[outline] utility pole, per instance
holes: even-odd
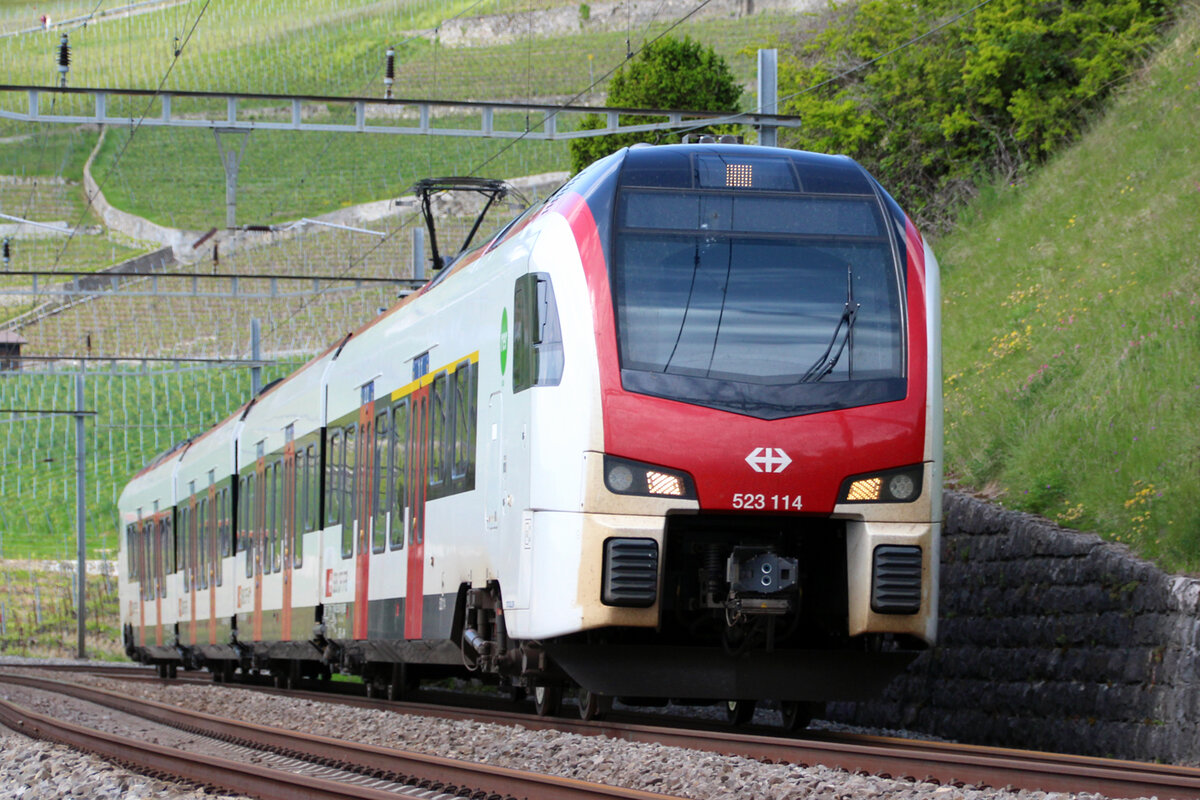
[[[77,633],[78,639],[77,658],[82,659],[86,658],[85,638],[86,628],[86,564],[85,471],[85,415],[84,410],[85,364],[81,361],[80,370],[75,379],[76,399],[75,425],[76,429],[76,519],[77,541]]]
[[[260,322],[259,318],[252,318],[251,323],[251,356],[252,364],[251,368],[252,398],[257,396],[262,389],[261,344]]]
[[[237,181],[240,164],[245,152],[246,145],[250,131],[246,129],[230,128],[215,128],[214,133],[217,143],[219,155],[224,169],[226,180],[226,227],[230,229],[234,228],[236,224],[236,193]],[[240,146],[236,148],[232,147],[226,148],[222,142],[222,136],[235,137],[240,137]]]
[[[777,81],[777,49],[761,49],[757,51],[758,77],[757,81],[758,103],[758,113],[774,115],[777,113],[778,96]],[[758,127],[760,145],[773,147],[777,146],[777,126],[760,123]]]

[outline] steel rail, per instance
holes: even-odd
[[[30,737],[59,742],[75,749],[86,751],[135,770],[158,776],[172,775],[189,782],[212,786],[223,790],[256,796],[264,800],[289,800],[294,797],[309,800],[382,800],[397,797],[394,793],[296,775],[273,769],[210,756],[196,756],[175,749],[97,731],[43,715],[0,699],[0,724]]]
[[[540,800],[672,800],[671,796],[441,757],[414,753],[232,720],[151,701],[139,700],[110,691],[58,681],[0,673],[0,681],[56,692],[141,717],[157,723],[259,749],[268,750],[330,766],[384,776],[399,776],[403,782],[415,782],[422,786],[442,787],[477,787],[491,794]],[[279,770],[269,770],[272,780],[290,785],[284,792],[269,795],[282,798],[313,797],[395,798],[396,794],[310,778],[290,780]],[[117,740],[111,735],[94,732],[37,715],[0,701],[0,722],[6,713],[22,713],[32,721],[14,729],[52,731],[61,729],[71,745],[88,749],[102,746],[94,740]],[[223,763],[216,771],[198,767],[204,771],[186,779],[254,794],[262,793],[264,788],[229,787],[223,780],[223,770],[232,769],[234,778],[259,781],[259,769],[212,758]],[[131,739],[117,746],[106,745],[94,751],[113,759],[141,757],[142,747],[149,748],[147,769],[164,769],[158,762],[167,748],[138,744],[136,750],[129,750]],[[323,792],[337,791],[341,794],[306,794],[296,787],[312,781]]]
[[[513,711],[460,707],[422,702],[390,701],[322,692],[285,690],[249,684],[226,684],[231,687],[355,706],[450,719],[519,726],[535,730],[549,729],[582,735],[601,736],[632,742],[648,742],[731,755],[804,765],[820,764],[850,771],[936,782],[1046,792],[1092,792],[1111,797],[1156,797],[1200,800],[1200,772],[1198,768],[1016,749],[849,734],[826,734],[802,739],[732,731],[725,726],[669,727],[619,719],[584,721],[558,717],[544,717]]]

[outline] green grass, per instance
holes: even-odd
[[[77,656],[78,632],[75,606],[74,572],[52,571],[8,563],[0,565],[0,586],[3,590],[3,627],[0,631],[0,654],[11,656],[68,658]],[[85,652],[89,659],[124,660],[120,627],[116,576],[87,575],[85,590],[86,617]],[[107,553],[109,559],[115,559],[115,553]]]
[[[251,133],[239,173],[237,218],[239,223],[268,224],[320,214],[354,204],[405,195],[416,180],[433,175],[461,174],[484,162],[504,145],[496,140],[438,137],[267,132]],[[147,128],[138,132],[113,173],[112,163],[129,135],[127,131],[114,131],[107,137],[92,170],[110,202],[121,208],[167,226],[195,230],[225,225],[225,180],[212,132]],[[520,141],[481,170],[486,177],[505,177],[568,169],[567,143]]]
[[[87,376],[85,406],[100,413],[87,419],[86,464],[88,553],[91,559],[117,550],[116,502],[125,484],[150,458],[179,441],[198,434],[236,409],[249,395],[249,375],[246,369],[145,370],[129,367],[125,373]],[[20,417],[6,414],[0,422],[0,558],[73,559],[75,551],[75,424],[71,416]],[[0,375],[0,409],[74,409],[72,374],[14,374]],[[263,384],[292,371],[300,362],[296,358],[263,368]]]
[[[469,2],[396,4],[353,0],[277,0],[267,4],[212,3],[183,56],[171,67],[174,37],[193,5],[103,22],[73,32],[71,85],[155,88],[170,66],[167,88],[382,96],[383,53],[389,43],[400,43],[402,31],[428,27],[472,6]],[[469,173],[486,162],[480,173],[490,177],[508,177],[569,168],[566,144],[474,139],[255,132],[251,137],[239,177],[239,222],[259,224],[286,220],[400,194],[422,176]],[[398,47],[397,96],[473,99],[537,99],[572,96],[625,60],[627,43],[634,48],[667,29],[666,22],[615,32],[580,30],[567,35],[481,47],[448,47],[419,37]],[[128,129],[111,130],[93,171],[109,200],[118,208],[175,228],[202,229],[224,222],[224,178],[211,131],[141,128],[113,173],[111,169],[128,136]],[[710,43],[729,60],[740,80],[751,83],[755,68],[753,46],[795,26],[798,18],[764,14],[742,19],[691,20],[672,32]],[[0,69],[12,83],[55,84],[53,57],[58,31],[0,39]],[[109,98],[109,113],[133,119],[160,113],[160,107],[141,98]],[[91,114],[90,99],[64,95],[43,99],[44,112]],[[0,167],[16,174],[28,169],[33,143],[0,150]],[[79,174],[89,147],[78,146],[67,160],[39,154],[37,163],[58,164],[65,175]],[[527,9],[530,4],[504,0],[470,12],[488,14]],[[172,111],[178,116],[203,110],[201,101],[176,101]],[[0,105],[25,110],[23,93],[0,97]],[[6,133],[26,133],[29,127],[7,122],[0,127]],[[478,125],[476,120],[445,118],[434,124]],[[520,130],[525,119],[515,119],[507,126]],[[554,0],[539,5],[571,5]]]
[[[1189,133],[1200,127],[1200,17],[1193,5],[1161,52],[1081,139],[1022,184],[993,186],[963,217],[959,230],[936,244],[944,275],[945,376],[948,475],[953,482],[993,496],[1004,505],[1043,514],[1067,526],[1098,531],[1177,571],[1200,569],[1200,413],[1200,322],[1200,260],[1196,246],[1196,223],[1200,200],[1200,151]]]
[[[87,208],[86,196],[82,186],[84,165],[98,138],[98,132],[87,128],[44,125],[38,127],[31,135],[0,143],[0,173],[10,178],[0,184],[0,212],[34,221],[64,223],[70,227],[81,226],[81,233],[71,238],[53,235],[13,239],[10,268],[14,270],[70,269],[92,271],[116,264],[148,251],[149,247],[110,232],[96,231],[100,221],[95,213]],[[10,318],[28,309],[29,303],[12,302],[0,306],[0,320]],[[17,283],[29,286],[28,277],[6,278],[0,274],[0,287]]]

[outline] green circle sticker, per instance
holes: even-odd
[[[500,365],[502,376],[506,371],[508,348],[508,325],[507,310],[505,307],[502,312],[500,327]]]

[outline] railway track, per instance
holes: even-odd
[[[385,708],[399,713],[518,726],[535,730],[549,729],[588,736],[604,736],[624,741],[652,743],[805,766],[818,764],[854,772],[938,783],[1049,792],[1090,792],[1112,797],[1200,798],[1200,769],[1195,768],[988,747],[849,734],[814,734],[801,738],[782,737],[766,728],[746,731],[674,717],[670,727],[662,725],[662,718],[641,714],[615,714],[606,720],[586,721],[555,717],[547,718],[512,710],[466,707],[420,702],[391,701],[302,690],[285,690],[242,684],[231,684],[256,691],[365,708]]]
[[[532,800],[679,800],[670,796],[372,746],[232,720],[131,697],[98,688],[27,676],[2,674],[1,682],[52,692],[143,718],[154,723],[271,755],[255,758],[259,763],[166,747],[146,741],[147,736],[127,737],[67,722],[0,700],[0,724],[30,736],[57,741],[142,771],[272,800],[289,800],[300,797],[316,800],[379,800],[405,795],[434,799],[458,797],[487,798],[525,798]]]

